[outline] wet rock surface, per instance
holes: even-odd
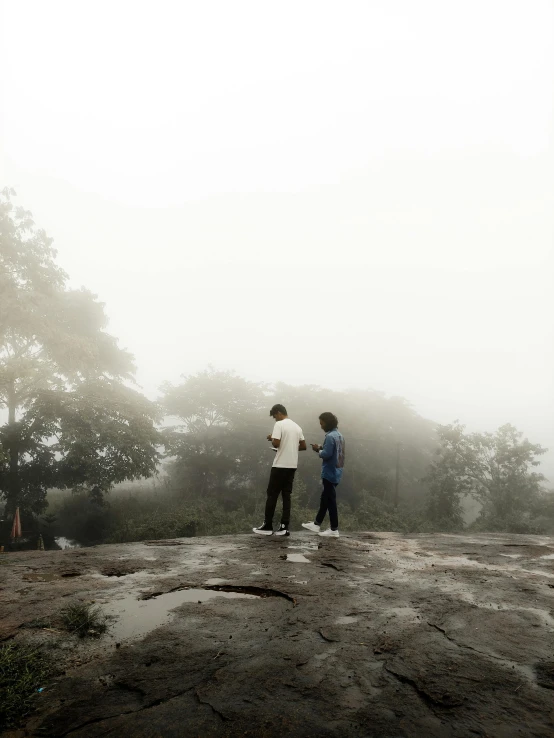
[[[132,736],[139,738],[190,736],[322,736],[490,738],[553,737],[554,731],[554,538],[531,536],[491,536],[352,534],[331,541],[300,533],[285,539],[244,536],[157,541],[86,549],[4,555],[0,568],[1,638],[45,643],[59,663],[60,671],[37,697],[37,710],[13,736]],[[60,608],[74,601],[94,602],[113,616],[110,633],[87,643],[56,629],[25,628],[32,621],[54,622]]]

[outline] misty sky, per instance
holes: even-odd
[[[554,480],[553,278],[554,200],[554,2],[545,0],[407,1],[180,2],[13,0],[4,3],[2,20],[2,185],[15,186],[19,200],[52,237],[73,286],[87,285],[107,304],[111,330],[137,358],[139,383],[152,398],[161,382],[214,365],[255,380],[318,384],[334,388],[369,387],[408,398],[419,412],[442,423],[458,418],[474,430],[490,430],[511,421],[533,440],[553,449],[544,465]]]

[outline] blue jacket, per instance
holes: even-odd
[[[319,456],[323,459],[321,476],[334,484],[338,484],[342,478],[345,456],[345,440],[341,433],[335,428],[334,430],[327,432],[325,438],[322,450],[319,451]]]

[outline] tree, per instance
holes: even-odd
[[[402,398],[389,398],[371,390],[340,392],[310,386],[296,387],[280,383],[270,392],[265,386],[247,381],[231,373],[211,369],[186,379],[179,385],[164,384],[162,403],[166,413],[180,419],[181,423],[163,431],[167,450],[174,458],[171,476],[175,486],[192,498],[209,497],[254,507],[262,501],[273,454],[264,438],[274,425],[268,414],[269,408],[278,401],[286,405],[292,419],[300,424],[308,442],[321,442],[322,434],[318,418],[322,411],[331,410],[339,416],[340,426],[346,436],[347,462],[340,490],[341,500],[356,509],[362,501],[362,489],[383,498],[389,489],[395,473],[397,443],[402,443],[404,497],[423,495],[421,479],[435,445],[432,423],[422,418]],[[296,500],[312,508],[318,504],[320,493],[321,460],[312,453],[301,454],[296,480]]]
[[[429,491],[427,503],[427,514],[434,525],[442,530],[460,529],[463,525],[461,499],[473,491],[474,483],[467,471],[473,466],[474,459],[470,452],[467,438],[464,435],[464,427],[456,421],[453,425],[439,426],[436,431],[440,445],[436,452],[436,457],[430,465],[426,480],[429,486]]]
[[[547,450],[531,443],[512,425],[506,424],[493,433],[482,433],[464,434],[464,427],[456,422],[448,426],[439,426],[438,431],[440,446],[437,460],[432,463],[427,478],[429,485],[428,512],[433,521],[454,526],[460,525],[461,517],[460,501],[463,496],[470,494],[482,503],[481,523],[501,529],[513,530],[517,518],[530,512],[541,494],[543,475],[532,470],[541,463],[536,458]]]
[[[356,509],[361,505],[364,492],[382,499],[392,498],[395,477],[397,444],[401,445],[401,498],[412,503],[423,499],[427,489],[421,481],[436,445],[434,437],[434,424],[418,415],[405,399],[398,397],[388,397],[383,393],[368,389],[360,390],[334,391],[315,386],[296,387],[279,383],[268,405],[282,401],[293,417],[301,426],[308,442],[321,442],[322,434],[318,418],[321,413],[330,410],[339,417],[339,428],[346,438],[346,463],[340,487],[340,499]],[[301,477],[311,492],[310,505],[316,505],[319,501],[321,462],[316,455],[309,453],[307,458],[302,457],[297,476]]]
[[[469,438],[469,446],[474,456],[474,462],[468,471],[474,486],[474,494],[483,503],[482,518],[494,521],[514,521],[520,515],[528,512],[540,494],[544,476],[532,470],[541,464],[537,457],[546,452],[545,448],[531,443],[512,424],[505,424],[494,433],[472,434]]]
[[[163,384],[161,403],[167,415],[177,418],[180,422],[164,430],[163,435],[167,454],[175,458],[173,473],[174,482],[188,495],[202,499],[207,496],[225,498],[231,490],[247,490],[261,468],[267,468],[262,459],[269,445],[265,442],[261,422],[262,412],[269,407],[263,386],[246,380],[230,372],[217,371],[211,368],[192,376],[185,377],[180,385]]]
[[[0,410],[7,411],[7,422],[0,426],[0,496],[6,498],[8,512],[18,505],[25,510],[39,512],[44,509],[48,488],[96,488],[104,493],[116,482],[152,475],[158,460],[159,435],[154,424],[159,417],[156,406],[127,384],[133,380],[134,370],[132,355],[118,347],[117,340],[105,331],[107,320],[103,306],[89,290],[69,290],[66,275],[55,262],[56,252],[44,231],[35,227],[30,213],[12,204],[13,190],[4,190],[0,199]]]

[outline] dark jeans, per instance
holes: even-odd
[[[283,508],[281,521],[287,528],[290,522],[291,496],[296,469],[292,468],[286,468],[272,467],[268,486],[264,520],[265,524],[272,525],[276,506],[279,494],[282,494]]]
[[[336,484],[331,483],[329,480],[322,478],[323,488],[320,503],[320,507],[315,519],[315,523],[320,526],[322,524],[326,514],[329,510],[330,526],[332,530],[338,530],[338,515],[336,499]]]

